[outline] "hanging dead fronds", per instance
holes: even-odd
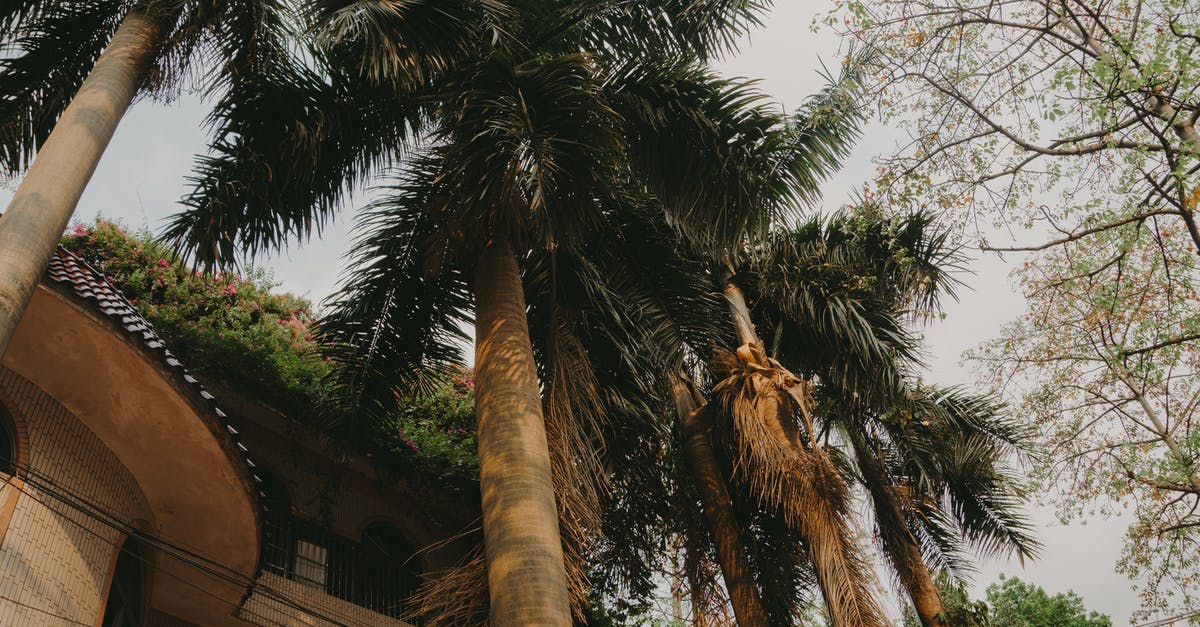
[[[483,549],[482,534],[476,534],[476,543],[459,564],[434,574],[421,585],[409,602],[409,609],[404,612],[404,620],[426,625],[430,627],[448,627],[487,626],[489,607],[487,579],[486,557]]]
[[[591,544],[601,526],[601,499],[608,489],[607,477],[602,460],[603,448],[602,429],[605,413],[600,387],[585,348],[568,321],[559,316],[550,330],[544,412],[552,475],[558,510],[569,594],[576,619],[582,620],[590,588],[585,557],[590,552]]]
[[[600,500],[608,490],[607,475],[602,464],[603,442],[601,429],[605,413],[599,385],[584,347],[568,321],[558,315],[546,336],[544,371],[544,416],[570,602],[575,619],[582,621],[590,590],[586,560],[601,524]],[[481,535],[465,562],[440,574],[417,592],[413,619],[419,618],[431,626],[485,625],[488,611],[486,556]]]
[[[818,445],[809,414],[810,394],[806,383],[766,356],[761,346],[756,343],[741,346],[736,353],[719,350],[710,364],[721,381],[713,388],[713,398],[722,411],[716,424],[732,460],[733,480],[763,507],[778,512],[789,527],[803,538],[834,625],[863,626],[887,624],[873,594],[872,570],[860,551],[849,517],[850,497],[847,482],[827,450]]]

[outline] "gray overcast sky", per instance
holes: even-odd
[[[197,98],[185,96],[169,107],[148,101],[137,104],[124,120],[80,204],[76,217],[87,222],[102,214],[133,227],[147,226],[158,232],[184,192],[193,157],[205,147],[204,106]],[[1089,525],[1057,526],[1051,510],[1039,508],[1032,511],[1046,549],[1039,562],[1024,565],[1000,562],[983,564],[973,589],[977,596],[1003,572],[1034,581],[1052,593],[1072,589],[1082,595],[1088,607],[1111,615],[1116,624],[1126,624],[1138,601],[1129,581],[1114,572],[1125,524],[1120,521],[1095,520]],[[754,32],[737,56],[720,65],[727,74],[761,79],[761,88],[791,109],[822,86],[820,61],[837,70],[838,39],[830,34],[814,34],[808,29],[814,15],[813,3],[780,0],[761,31]],[[1007,266],[994,258],[974,262],[960,301],[947,307],[947,319],[927,329],[931,370],[929,379],[943,384],[972,383],[971,374],[959,366],[961,352],[998,334],[1001,325],[1023,313],[1023,300],[1011,290]],[[322,238],[261,263],[272,270],[284,289],[319,301],[333,290],[347,243],[349,220],[344,217],[329,227]],[[867,129],[863,141],[843,172],[827,186],[824,206],[831,209],[849,201],[853,189],[873,175],[872,156],[891,149],[897,134],[876,126]],[[11,193],[0,190],[0,202],[6,205]]]

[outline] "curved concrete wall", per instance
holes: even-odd
[[[122,536],[120,532],[87,516],[34,486],[32,480],[22,486],[0,549],[0,625],[96,625],[103,610],[111,571]],[[152,522],[149,505],[132,475],[89,429],[53,398],[8,369],[0,369],[0,393],[20,415],[15,418],[24,422],[28,437],[28,460],[30,471],[46,477],[64,492],[84,498],[122,520]]]

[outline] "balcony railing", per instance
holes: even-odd
[[[405,602],[415,591],[419,582],[414,560],[407,564],[412,552],[395,531],[389,527],[374,526],[365,532],[363,543],[355,542],[310,522],[291,517],[278,517],[264,524],[264,558],[266,570],[328,594],[393,618],[400,618],[405,608]]]

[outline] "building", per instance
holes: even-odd
[[[424,575],[452,563],[462,552],[451,538],[478,516],[477,496],[414,480],[382,480],[364,460],[335,460],[316,437],[299,430],[273,410],[227,386],[215,386],[222,404],[190,374],[138,312],[95,271],[65,250],[59,251],[35,294],[0,368],[0,625],[174,626],[201,625],[398,625],[407,600]]]

